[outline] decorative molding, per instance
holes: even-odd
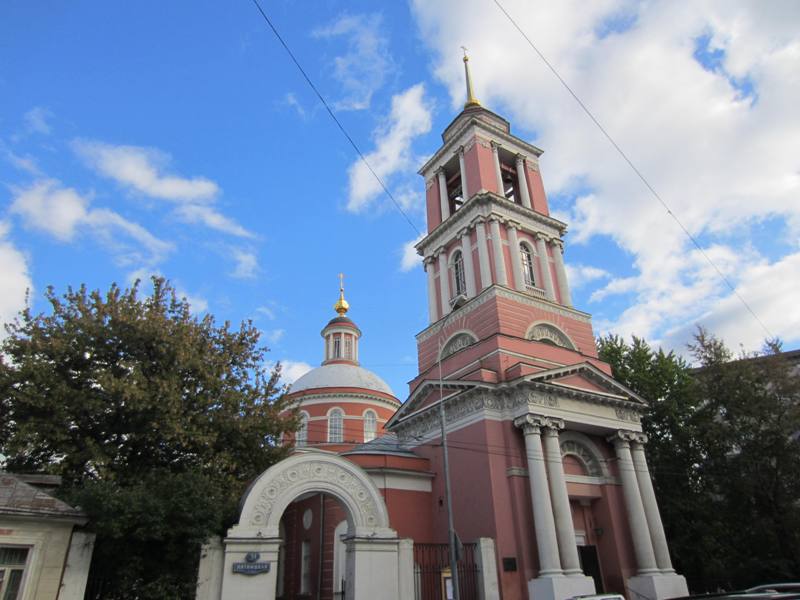
[[[522,411],[534,414],[561,410],[561,399],[575,399],[592,404],[619,407],[631,407],[631,401],[599,394],[577,388],[561,388],[534,381],[527,381],[509,386],[497,387],[477,386],[445,398],[445,420],[449,430],[451,425],[473,418],[487,412],[502,420],[509,420],[519,417]],[[407,415],[395,414],[390,425],[390,430],[396,433],[401,441],[408,442],[421,441],[427,437],[436,435],[440,428],[439,402],[435,402]],[[406,403],[400,408],[414,409]],[[557,417],[547,416],[552,419]]]
[[[479,341],[476,335],[470,331],[465,330],[454,333],[443,346],[440,354],[439,359],[442,360],[457,352],[474,344]]]
[[[526,334],[526,339],[543,342],[551,342],[557,346],[573,350],[578,350],[577,346],[572,341],[566,333],[552,323],[543,322],[539,322],[532,325],[528,330]]]
[[[597,477],[602,477],[606,475],[598,459],[592,451],[586,446],[575,440],[567,440],[560,443],[562,458],[569,455],[574,456],[584,465],[588,476]]]
[[[232,537],[252,536],[253,528],[267,538],[278,533],[280,519],[286,507],[301,495],[311,492],[322,492],[334,495],[344,504],[355,528],[354,533],[389,532],[388,512],[380,493],[366,472],[350,461],[329,453],[317,451],[299,451],[265,471],[253,484],[245,497],[239,523],[231,531]]]

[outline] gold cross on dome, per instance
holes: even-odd
[[[343,273],[339,273],[340,288],[340,292],[341,290],[343,293],[344,285],[344,275]]]

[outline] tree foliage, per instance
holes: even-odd
[[[800,371],[779,352],[779,345],[769,343],[762,354],[735,358],[720,340],[699,328],[690,349],[697,365],[694,369],[673,353],[652,350],[646,342],[634,337],[630,344],[613,335],[598,340],[600,356],[611,364],[615,376],[651,402],[642,425],[649,438],[648,457],[665,528],[677,569],[686,576],[693,591],[739,588],[764,582],[797,578],[800,568]]]
[[[0,357],[0,448],[9,471],[55,473],[63,478],[62,497],[86,509],[98,534],[92,576],[112,580],[102,595],[106,598],[193,598],[200,543],[230,523],[247,482],[286,454],[279,442],[280,434],[297,426],[278,382],[279,369],[264,370],[265,348],[258,346],[259,331],[248,322],[235,329],[227,322],[219,327],[211,316],[193,317],[185,300],[179,300],[169,282],[154,277],[152,293],[140,298],[138,283],[124,290],[115,285],[105,294],[82,287],[58,296],[51,287],[46,293],[50,312],[35,315],[27,308],[7,330]]]

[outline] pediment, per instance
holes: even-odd
[[[648,404],[645,400],[628,387],[620,383],[591,363],[586,362],[575,365],[566,366],[539,372],[528,376],[524,379],[531,381],[536,381],[569,389],[614,396],[626,400],[644,404]]]

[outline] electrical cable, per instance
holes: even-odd
[[[714,269],[720,278],[742,304],[764,331],[769,339],[774,339],[773,335],[716,264],[700,245],[697,240],[684,225],[632,161],[568,84],[498,0],[493,0],[499,9],[517,30],[577,103],[643,183],[655,199],[660,203],[667,213],[673,219],[699,252]]]
[[[328,113],[357,154],[360,159],[374,177],[396,208],[414,230],[418,236],[423,235],[402,208],[398,201],[394,197],[382,179],[372,167],[356,143],[335,114],[330,106],[301,65],[290,48],[273,23],[261,6],[258,0],[251,0],[254,4],[272,31],[308,84],[325,108]]]

